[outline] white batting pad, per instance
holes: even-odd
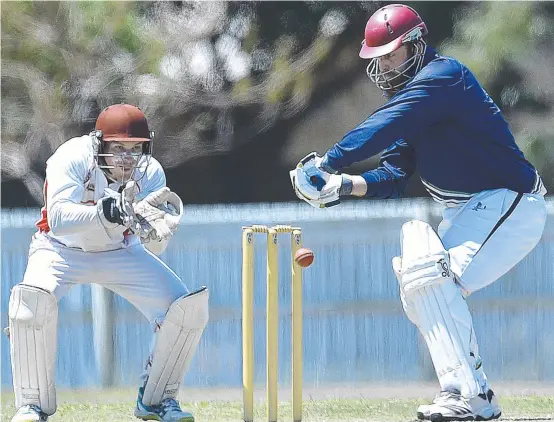
[[[412,303],[407,301],[404,292],[402,288],[400,288],[400,297],[403,308],[405,313],[410,321],[418,327],[417,313],[412,304]],[[402,280],[402,261],[401,257],[394,257],[392,261],[392,265],[397,279],[401,286]]]
[[[199,290],[176,300],[170,307],[160,328],[157,333],[147,380],[142,401],[146,405],[158,405],[163,399],[176,397],[181,382],[195,352],[204,329],[208,321],[208,289],[204,287]]]
[[[442,390],[447,391],[457,390],[466,398],[475,397],[481,392],[474,371],[474,359],[470,354],[470,344],[474,343],[473,334],[472,319],[460,288],[456,284],[450,269],[448,252],[444,248],[439,237],[427,223],[414,220],[403,225],[401,233],[401,245],[402,253],[399,280],[406,306],[414,314],[410,317],[416,319],[417,325],[427,344]],[[394,270],[398,270],[398,261],[396,260]]]
[[[11,358],[15,396],[16,408],[28,405],[38,405],[45,414],[52,415],[56,410],[55,369],[56,356],[58,307],[56,298],[48,291],[22,284],[18,284],[12,290],[9,305],[9,322]]]

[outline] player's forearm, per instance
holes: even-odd
[[[393,172],[382,167],[364,173],[359,177],[362,177],[366,184],[366,191],[364,196],[381,199],[399,198],[403,193],[411,173],[405,173],[398,169]]]
[[[342,174],[343,178],[350,182],[351,186],[349,195],[356,196],[360,197],[365,195],[367,191],[367,184],[365,180],[362,176],[354,175]],[[343,185],[346,183],[343,179]]]
[[[338,171],[355,163],[372,157],[389,146],[392,140],[400,138],[398,129],[389,115],[385,113],[376,113],[370,117],[356,128],[347,133],[342,140],[331,147],[323,157],[322,168],[332,173]]]
[[[365,196],[383,199],[397,198],[401,196],[407,183],[409,176],[398,177],[380,168],[366,172],[362,175],[357,175],[341,174],[342,182],[340,192],[340,196],[354,196],[361,197]]]
[[[110,227],[106,227],[102,223],[99,216],[97,206],[90,206],[82,204],[78,204],[70,201],[58,201],[53,204],[48,206],[47,213],[49,226],[52,233],[57,236],[65,236],[87,231],[96,230],[104,230]]]

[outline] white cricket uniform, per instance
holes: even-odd
[[[176,274],[155,255],[145,248],[137,236],[128,232],[123,226],[109,229],[104,226],[98,214],[96,203],[111,190],[117,191],[120,183],[109,183],[102,170],[98,168],[94,159],[92,138],[87,135],[71,139],[59,147],[47,162],[45,186],[45,205],[42,211],[42,218],[37,224],[39,231],[34,235],[30,247],[27,268],[22,283],[49,291],[59,300],[76,284],[97,283],[124,297],[153,323],[162,320],[171,304],[177,299],[189,293],[188,289]],[[165,186],[166,182],[164,171],[158,161],[151,157],[148,161],[143,157],[133,176],[140,189],[137,199],[141,199],[150,193]]]

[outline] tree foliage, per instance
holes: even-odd
[[[554,90],[549,82],[554,66],[554,58],[552,54],[554,47],[554,8],[551,3],[535,2],[477,2],[458,10],[454,17],[454,35],[441,45],[441,51],[457,58],[466,64],[486,87],[505,113],[515,133],[516,140],[527,156],[539,169],[549,188],[554,189],[554,173],[548,164],[554,159]]]
[[[136,104],[144,110],[162,142],[156,144],[157,155],[167,167],[180,165],[195,157],[225,153],[274,126],[278,122],[293,117],[306,108],[314,92],[330,73],[339,73],[354,67],[354,60],[346,60],[328,67],[342,34],[355,24],[357,31],[372,7],[372,3],[297,2],[293,3],[250,2],[8,2],[2,6],[2,82],[3,177],[21,179],[34,197],[40,201],[44,160],[67,138],[90,130],[99,111],[112,103],[127,102]]]
[[[128,2],[124,1],[42,2],[3,2],[2,7],[2,174],[4,181],[14,180],[26,187],[36,204],[41,202],[45,161],[64,140],[90,131],[100,110],[111,104],[125,101],[142,107],[156,133],[155,154],[170,171],[175,170],[182,178],[202,172],[203,182],[197,181],[186,192],[193,201],[228,200],[268,200],[287,197],[277,193],[289,181],[282,177],[282,185],[264,188],[275,193],[262,198],[256,193],[244,196],[244,183],[255,176],[266,177],[277,172],[287,175],[283,165],[272,159],[261,164],[254,160],[261,154],[278,157],[291,128],[309,111],[332,100],[335,92],[351,88],[352,81],[363,76],[364,63],[356,56],[366,20],[382,3],[376,2]],[[551,183],[554,178],[547,167],[553,153],[552,143],[554,88],[547,84],[553,64],[554,17],[552,4],[536,2],[472,2],[463,4],[450,2],[410,2],[422,14],[430,29],[429,40],[432,44],[445,40],[440,49],[467,63],[506,112],[521,146]],[[240,182],[226,176],[232,170]],[[222,167],[219,156],[229,157]],[[448,18],[454,9],[453,28]],[[292,200],[292,191],[285,187]]]

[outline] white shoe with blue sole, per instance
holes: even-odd
[[[142,402],[143,392],[144,394],[144,388],[140,386],[138,395],[136,408],[134,413],[136,417],[142,420],[152,420],[164,422],[194,422],[194,417],[190,412],[183,411],[180,407],[176,399],[164,399],[159,405],[151,406],[144,405]]]
[[[43,413],[39,407],[34,405],[25,405],[18,409],[18,410],[11,420],[11,422],[42,422],[47,421],[48,417],[45,413]]]

